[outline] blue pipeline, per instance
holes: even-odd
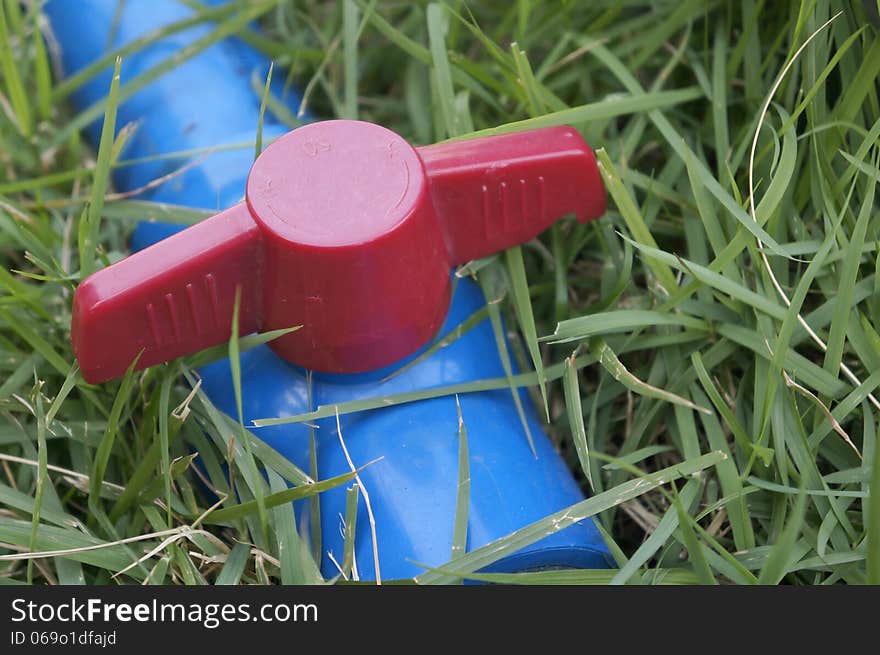
[[[359,474],[371,500],[382,579],[409,578],[425,570],[418,565],[439,566],[450,559],[458,488],[459,423],[455,397],[445,396],[339,416],[340,438],[335,417],[314,421],[319,475],[323,479],[350,471],[342,443],[355,467],[371,463]],[[532,452],[509,388],[460,395],[461,413],[467,431],[470,477],[467,550],[476,549],[584,499],[583,492],[543,431],[528,398],[520,392],[537,457]],[[263,71],[269,62],[237,38],[211,47],[160,78],[121,105],[118,116],[119,123],[138,122],[139,128],[126,149],[126,157],[137,159],[243,141],[253,143],[260,103],[251,83],[253,70]],[[446,346],[389,376],[387,371],[355,376],[312,376],[278,357],[266,346],[241,353],[244,420],[305,414],[317,407],[505,376],[491,326],[486,319]],[[117,47],[153,29],[190,15],[191,10],[176,1],[127,2],[116,17],[116,0],[50,0],[45,9],[62,50],[64,70],[73,73],[102,55],[108,47]],[[253,155],[253,147],[216,153],[141,198],[208,209],[227,207],[241,199]],[[483,570],[520,571],[556,567],[595,568],[609,565],[609,554],[593,521],[584,519],[495,562]],[[345,513],[345,489],[340,487],[321,494],[322,572],[329,577],[338,573],[332,559],[342,560],[341,518]],[[300,467],[308,471],[310,430],[304,423],[252,428],[255,434]],[[123,84],[211,29],[202,25],[163,40],[124,60],[122,70]],[[439,336],[447,334],[486,304],[481,292],[470,280],[457,281],[451,307]],[[202,368],[203,388],[219,409],[236,414],[228,360]],[[181,166],[180,161],[154,160],[118,169],[113,181],[120,190],[137,188]],[[361,579],[376,579],[371,523],[361,494],[355,539],[355,558]],[[143,222],[133,237],[133,249],[145,248],[183,226]],[[105,97],[110,81],[109,71],[80,88],[73,96],[77,106],[87,106]],[[266,140],[288,129],[267,114],[263,127]],[[101,126],[93,125],[88,135],[96,140]]]

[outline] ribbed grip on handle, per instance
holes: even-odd
[[[71,340],[84,377],[88,382],[97,383],[121,376],[140,352],[139,369],[222,343],[230,338],[235,288],[242,287],[238,329],[242,335],[255,331],[260,325],[263,258],[260,231],[242,202],[221,213],[94,274],[81,283],[75,294],[71,330]]]
[[[517,133],[435,145],[417,148],[429,178],[433,203],[444,229],[453,263],[459,264],[500,251],[532,239],[564,215],[574,213],[581,222],[598,217],[605,211],[605,193],[593,153],[577,131],[569,127],[552,127]]]

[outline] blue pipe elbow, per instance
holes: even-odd
[[[446,396],[340,416],[338,433],[335,417],[318,420],[314,431],[321,479],[350,471],[343,444],[356,467],[374,462],[360,472],[374,515],[380,572],[374,567],[374,545],[362,494],[355,538],[355,558],[361,580],[410,578],[425,570],[419,565],[439,566],[450,559],[458,482],[458,416],[455,397]],[[135,189],[181,166],[182,162],[142,158],[254,139],[261,101],[250,84],[251,71],[267,67],[266,59],[238,39],[212,46],[128,99],[119,109],[119,125],[134,121],[140,124],[125,153],[140,162],[117,170],[113,180],[119,190]],[[519,390],[537,456],[532,453],[510,390],[505,389],[461,395],[460,402],[468,437],[471,482],[467,549],[475,549],[584,499],[583,492],[543,431],[529,399]],[[447,346],[387,377],[385,371],[355,376],[313,376],[276,356],[266,345],[241,354],[244,420],[300,415],[323,405],[505,376],[491,327],[485,320]],[[126,3],[118,17],[116,0],[52,0],[44,7],[61,48],[65,72],[73,73],[104,54],[111,23],[116,27],[109,47],[117,47],[151,30],[192,14],[190,9],[175,0]],[[142,197],[157,201],[209,209],[225,208],[241,199],[253,155],[253,146],[216,153]],[[610,565],[610,555],[593,521],[586,519],[535,543],[483,569],[509,572],[563,567],[598,568]],[[321,494],[322,572],[327,578],[338,574],[333,559],[341,561],[343,544],[339,523],[345,512],[345,488],[337,488]],[[299,423],[253,428],[254,433],[301,468],[309,469],[309,427]],[[201,25],[162,40],[123,61],[122,81],[134,77],[210,30]],[[236,414],[229,361],[223,360],[202,368],[203,389],[221,411]],[[481,292],[471,281],[458,280],[450,309],[440,334],[445,335],[486,304]],[[139,224],[132,241],[133,250],[144,248],[186,226],[146,222]],[[73,102],[83,108],[105,97],[110,75],[107,70],[76,91]],[[284,132],[287,128],[267,114],[264,124],[265,141]],[[101,125],[89,126],[89,137],[97,142]],[[308,506],[297,505],[302,525]]]

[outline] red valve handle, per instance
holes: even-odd
[[[257,159],[249,175],[245,201],[88,277],[80,284],[74,299],[71,338],[85,380],[98,383],[121,375],[140,352],[139,369],[229,340],[235,289],[241,287],[240,334],[300,325],[302,329],[271,342],[277,354],[305,368],[332,373],[354,373],[381,368],[409,355],[430,340],[442,324],[449,304],[450,267],[530,240],[563,215],[574,212],[581,222],[600,216],[605,210],[605,194],[592,151],[574,129],[559,127],[415,148],[391,131],[371,123],[339,120],[309,124],[279,138]]]

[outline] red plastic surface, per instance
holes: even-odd
[[[83,375],[88,382],[101,382],[121,375],[139,353],[139,369],[229,340],[235,289],[241,287],[240,334],[301,325],[301,329],[271,343],[277,354],[301,366],[322,372],[355,373],[381,368],[407,356],[429,341],[443,322],[449,300],[451,267],[531,239],[565,214],[573,213],[583,222],[604,213],[605,193],[592,151],[573,128],[559,127],[415,148],[393,132],[371,123],[339,120],[308,124],[274,141],[256,161],[250,173],[245,201],[87,278],[78,288],[74,300],[71,338]]]

